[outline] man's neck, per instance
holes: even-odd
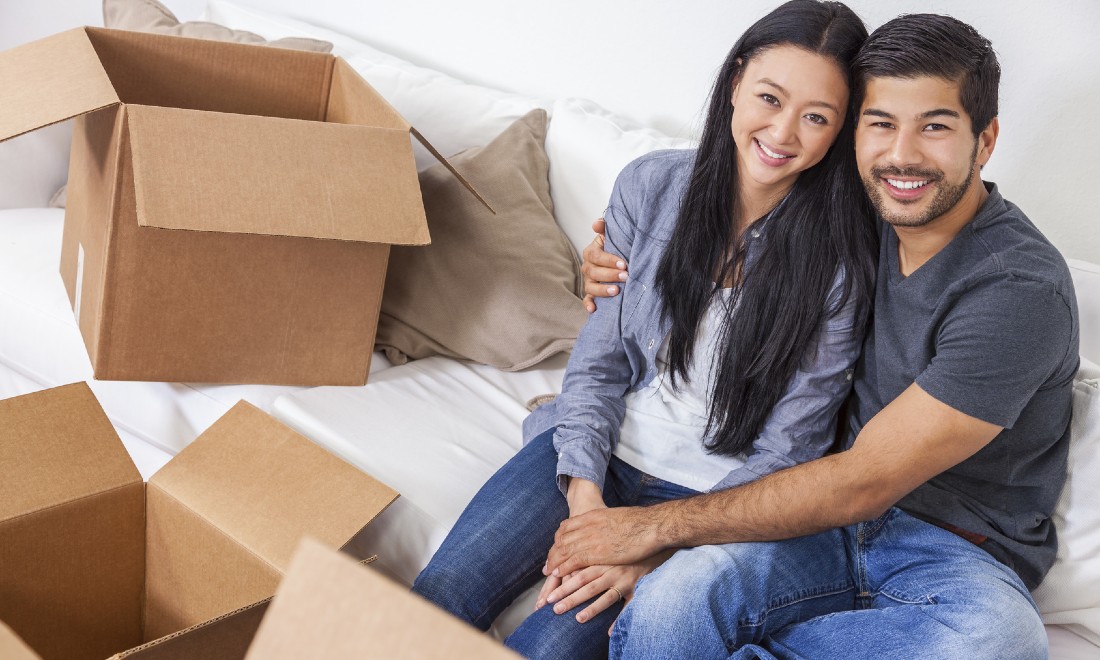
[[[982,180],[977,177],[961,200],[947,212],[920,227],[894,227],[898,240],[898,266],[902,275],[908,277],[947,246],[964,227],[971,222],[989,195]]]

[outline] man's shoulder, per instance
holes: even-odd
[[[1000,195],[995,186],[992,186],[990,197],[974,220],[966,229],[974,245],[973,273],[977,278],[989,281],[1010,280],[1047,285],[1062,298],[1074,299],[1071,274],[1064,257],[1020,208]]]

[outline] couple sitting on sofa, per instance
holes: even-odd
[[[523,591],[544,579],[536,610],[505,642],[525,656],[545,658],[601,657],[622,657],[1045,657],[1046,636],[1028,589],[1036,587],[1055,559],[1056,541],[1051,515],[1065,478],[1072,381],[1079,360],[1075,299],[1066,263],[1019,209],[979,177],[996,144],[999,65],[989,42],[957,19],[913,14],[890,21],[868,37],[860,18],[840,2],[792,0],[755,23],[733,47],[716,81],[698,150],[656,152],[631,163],[619,177],[606,213],[606,236],[586,252],[589,292],[603,297],[578,338],[559,398],[533,412],[525,424],[526,446],[479,491],[413,589],[482,630]]]

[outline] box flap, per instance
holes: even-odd
[[[449,171],[454,175],[465,188],[470,192],[491,212],[495,215],[495,210],[488,202],[457,170],[434,146],[430,144],[424,136],[415,128],[411,128],[412,133],[417,140]]]
[[[132,484],[140,484],[142,479],[113,427],[86,383],[82,382],[0,401],[0,522]]]
[[[262,622],[246,658],[272,660],[305,658],[515,658],[519,657],[494,640],[371,570],[357,566],[353,560],[311,539],[306,539],[301,545]]]
[[[150,479],[150,484],[158,487],[279,571],[284,573],[300,538],[307,533],[335,546],[343,545],[397,497],[397,493],[246,402],[240,402]]]
[[[40,656],[35,653],[9,628],[0,620],[0,658],[7,660],[40,660]]]
[[[0,106],[0,141],[119,102],[119,98],[83,28],[71,30],[0,53],[0,88],[3,92],[3,102]]]
[[[244,657],[270,602],[270,597],[180,631],[151,641],[138,647],[114,655],[110,660],[121,660],[131,658],[138,660],[192,660],[200,658],[204,660],[238,660]]]
[[[427,244],[429,239],[408,133],[402,130],[144,106],[126,106],[130,132],[139,225],[159,228],[306,237],[408,245]]]

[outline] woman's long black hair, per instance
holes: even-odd
[[[852,88],[850,65],[868,34],[861,20],[844,3],[813,0],[790,0],[754,24],[732,48],[718,76],[711,95],[706,122],[673,237],[662,258],[656,278],[666,320],[671,322],[668,357],[673,386],[679,376],[686,379],[696,343],[696,329],[722,283],[740,274],[741,279],[726,303],[710,401],[707,450],[733,456],[749,449],[830,312],[835,314],[852,295],[857,305],[857,323],[866,324],[872,304],[877,253],[877,225],[857,172],[854,153],[855,109],[849,108],[838,137],[821,162],[801,173],[780,209],[768,221],[751,268],[740,268],[746,245],[736,229],[755,218],[738,218],[740,177],[731,129],[731,93],[738,76],[751,59],[771,47],[790,45],[836,60]],[[846,275],[843,301],[826,309],[827,297],[840,271]]]

